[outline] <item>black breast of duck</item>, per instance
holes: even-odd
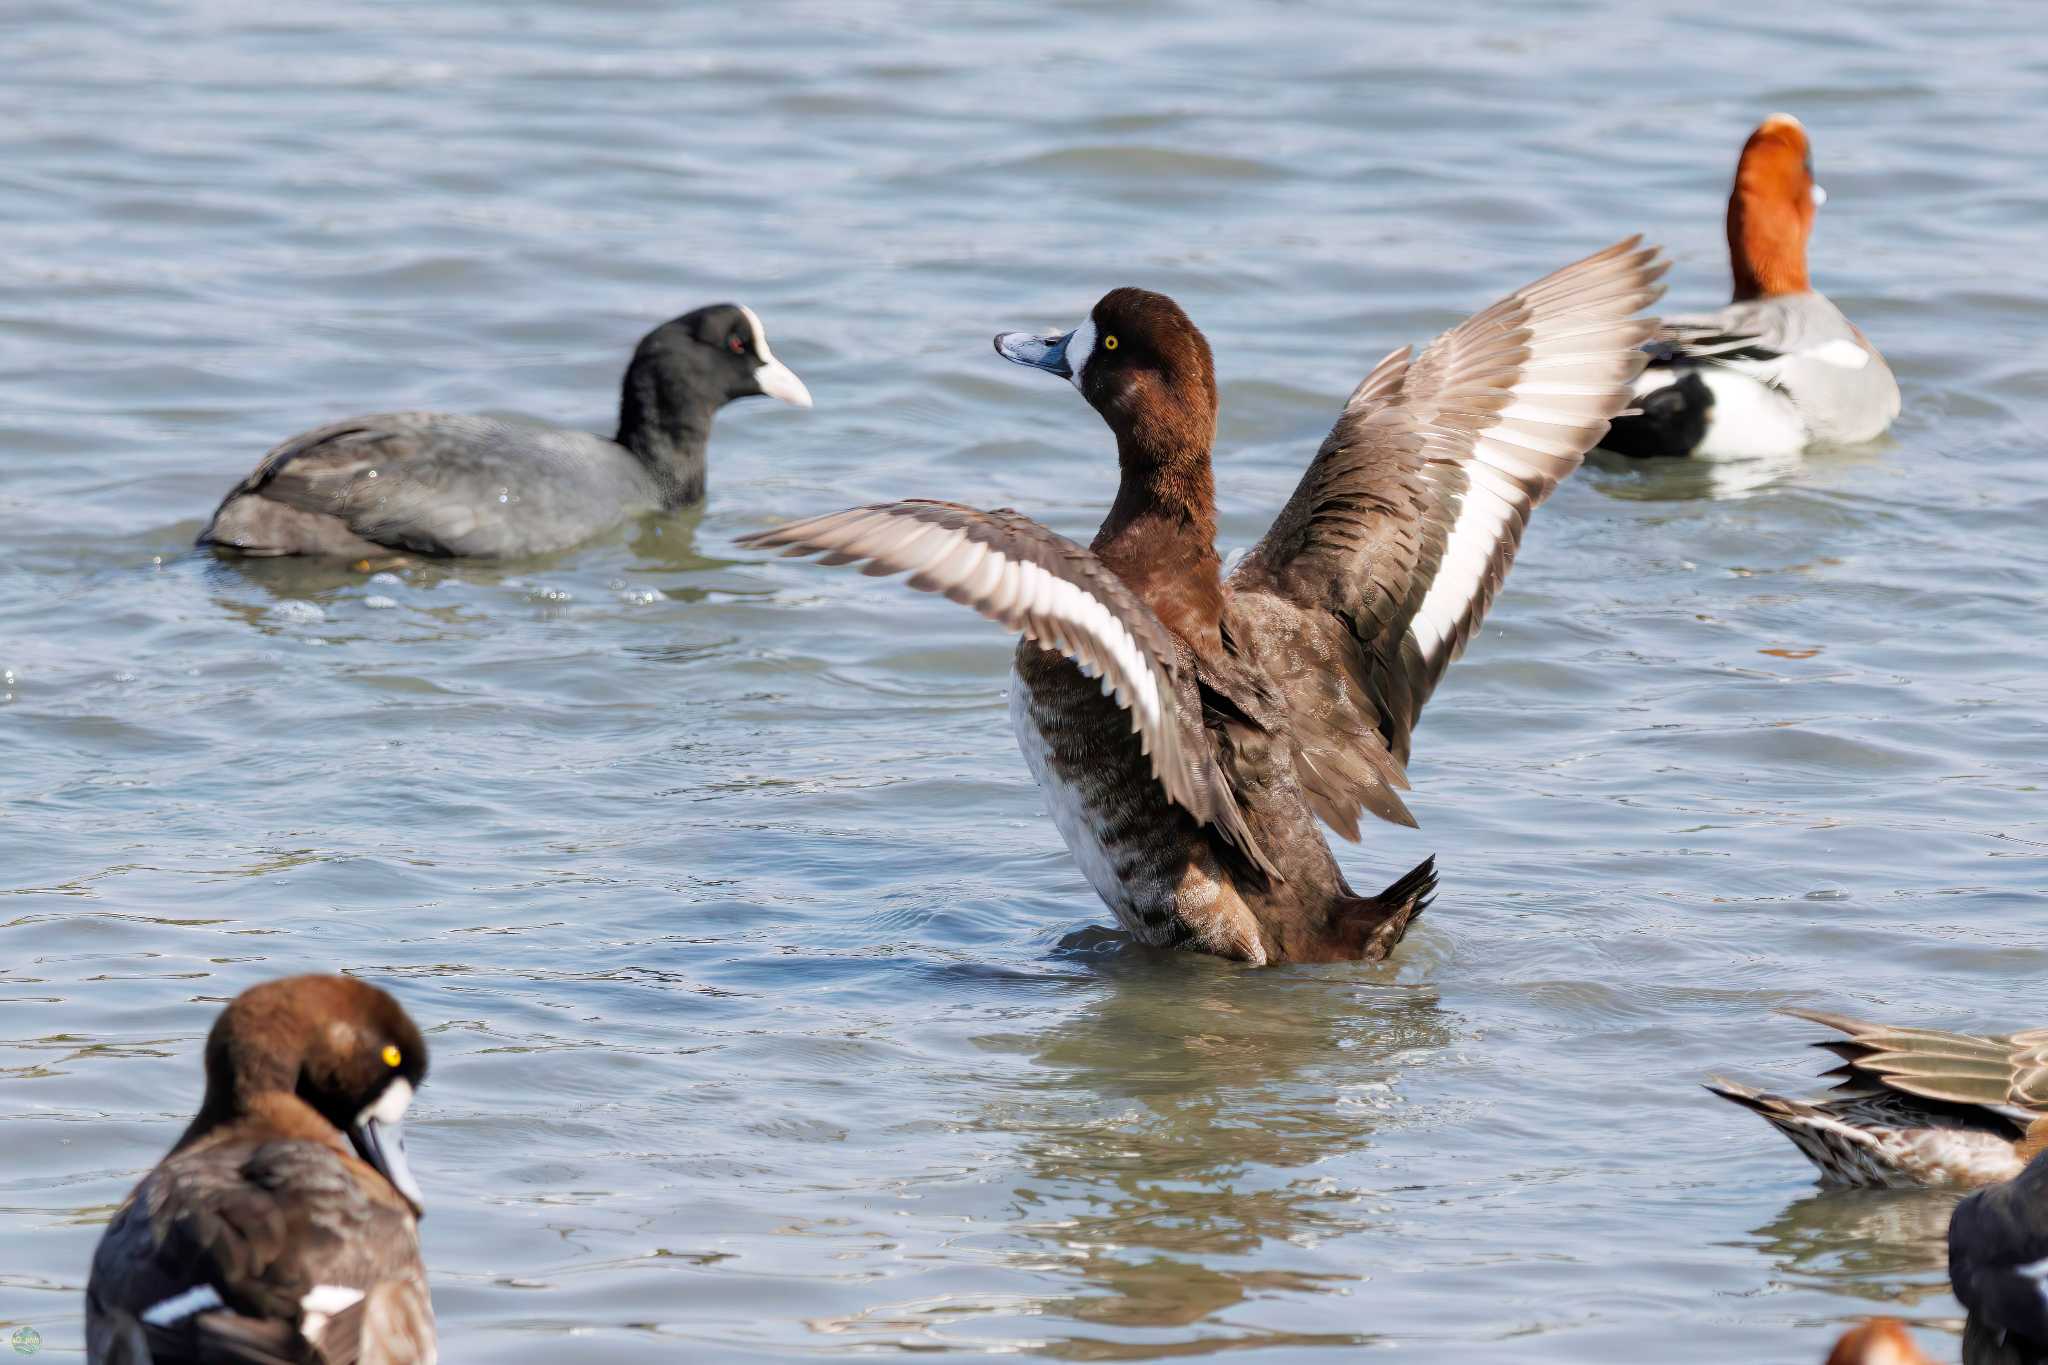
[[[1657,296],[1662,267],[1631,239],[1524,288],[1441,336],[1418,356],[1396,351],[1359,384],[1272,529],[1226,580],[1216,552],[1212,451],[1218,402],[1209,344],[1173,299],[1137,288],[1111,290],[1071,333],[998,336],[1003,357],[1070,380],[1116,436],[1119,491],[1092,544],[1084,548],[1017,512],[917,500],[852,509],[746,537],[745,543],[911,574],[910,584],[970,605],[1021,634],[1010,708],[1020,745],[1079,867],[1128,932],[1146,944],[1192,948],[1254,963],[1382,958],[1400,939],[1436,885],[1428,860],[1373,897],[1350,888],[1317,822],[1357,839],[1361,813],[1413,825],[1401,798],[1411,733],[1428,694],[1474,632],[1506,573],[1530,513],[1580,461],[1626,402],[1654,321],[1633,316]]]
[[[2036,1155],[2016,1178],[1972,1193],[1955,1208],[1948,1230],[1949,1271],[1953,1290],[1970,1315],[1970,1335],[1987,1337],[2020,1360],[2048,1359],[2048,1155]]]
[[[392,996],[369,984],[341,976],[306,976],[266,982],[239,995],[218,1018],[207,1040],[205,1099],[181,1139],[122,1204],[98,1246],[87,1291],[87,1359],[102,1365],[242,1360],[431,1362],[437,1357],[434,1324],[416,1231],[420,1195],[404,1158],[401,1119],[426,1071],[426,1049],[419,1031]]]

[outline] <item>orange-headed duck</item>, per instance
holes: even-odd
[[[331,1361],[432,1362],[437,1357],[434,1321],[416,1233],[420,1196],[404,1157],[401,1120],[425,1074],[428,1056],[420,1032],[393,997],[374,986],[343,976],[313,975],[269,981],[241,993],[218,1017],[206,1042],[204,1100],[184,1134],[120,1207],[98,1245],[86,1294],[87,1355],[95,1365],[163,1365],[207,1361]]]
[[[1811,153],[1804,125],[1788,114],[1773,114],[1751,135],[1741,155],[1727,213],[1727,231],[1734,278],[1733,303],[1715,313],[1669,318],[1648,348],[1653,359],[1636,384],[1636,414],[1616,418],[1603,446],[1620,454],[1734,459],[1794,454],[1814,443],[1863,443],[1883,433],[1900,412],[1900,389],[1881,354],[1829,299],[1812,288],[1807,273],[1807,244],[1815,212],[1826,196],[1814,180]]]
[[[1373,897],[1352,891],[1316,821],[1356,840],[1363,813],[1413,826],[1403,801],[1411,733],[1427,697],[1476,629],[1506,574],[1531,512],[1579,463],[1626,401],[1655,322],[1634,315],[1659,295],[1657,254],[1630,239],[1520,290],[1439,337],[1416,357],[1406,348],[1383,359],[1357,387],[1266,537],[1224,578],[1217,550],[1211,456],[1219,404],[1210,347],[1173,299],[1133,287],[1108,292],[1075,330],[1061,335],[1001,334],[994,345],[1003,358],[1068,379],[1115,433],[1121,474],[1117,497],[1088,548],[1016,512],[918,500],[841,511],[746,537],[744,543],[910,575],[910,586],[946,594],[1021,634],[1009,702],[1015,733],[1070,852],[1125,931],[1146,945],[1184,947],[1254,963],[1384,958],[1436,886],[1430,859]]]
[[[1873,1318],[1852,1329],[1841,1337],[1826,1361],[1826,1365],[1933,1365],[1919,1350],[1901,1324],[1889,1318]]]
[[[2015,1178],[1965,1197],[1951,1215],[1947,1240],[1952,1289],[1969,1314],[1965,1336],[1965,1359],[2032,1362],[2048,1361],[2048,1157],[2035,1156]]]
[[[2005,1036],[1979,1036],[1869,1023],[1829,1013],[1786,1011],[1846,1035],[1816,1045],[1842,1060],[1828,1075],[1840,1081],[1830,1097],[1808,1102],[1757,1091],[1717,1077],[1707,1089],[1755,1112],[1783,1133],[1821,1170],[1825,1183],[1872,1187],[1971,1186],[2012,1179],[2048,1141],[2048,1029]]]
[[[623,380],[618,431],[613,439],[522,420],[425,412],[386,413],[334,422],[293,437],[267,453],[254,472],[227,495],[196,543],[245,556],[370,555],[396,550],[426,556],[509,557],[566,549],[639,514],[677,509],[704,497],[708,437],[716,410],[739,397],[769,396],[806,409],[813,402],[801,380],[772,354],[758,316],[745,306],[722,304],[696,310],[663,324],[641,340]]]

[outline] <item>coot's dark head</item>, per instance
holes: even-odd
[[[225,1009],[211,1030],[206,1049],[207,1092],[202,1108],[181,1147],[216,1125],[246,1117],[270,1097],[291,1095],[347,1136],[361,1158],[378,1170],[418,1210],[422,1197],[405,1161],[400,1122],[427,1070],[427,1049],[419,1030],[394,998],[373,985],[342,975],[312,975],[274,980],[246,990]]]
[[[1205,337],[1173,300],[1162,294],[1126,286],[1105,294],[1082,324],[1069,333],[1044,336],[1008,332],[994,338],[995,349],[1004,358],[1069,379],[1120,437],[1140,436],[1144,443],[1208,449],[1217,411],[1213,358]]]
[[[700,308],[661,325],[640,341],[629,373],[650,371],[669,392],[695,394],[715,407],[732,400],[752,396],[769,396],[802,408],[812,407],[812,398],[803,382],[773,354],[758,316],[746,306],[727,303]]]

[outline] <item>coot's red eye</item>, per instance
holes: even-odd
[[[736,355],[744,353],[745,348],[745,342],[739,335],[733,335],[728,342],[729,350]]]

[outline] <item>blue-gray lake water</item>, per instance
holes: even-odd
[[[1983,1030],[2048,1024],[2048,643],[2048,277],[2047,58],[2032,4],[1807,6],[1046,4],[254,3],[232,0],[52,0],[9,16],[0,147],[0,1333],[31,1325],[55,1357],[79,1351],[81,1291],[100,1226],[197,1105],[201,1038],[224,999],[267,976],[341,969],[390,985],[430,1034],[434,1069],[409,1127],[447,1361],[781,1361],[928,1354],[1131,1361],[1248,1351],[1262,1360],[1816,1362],[1846,1321],[1888,1310],[1953,1359],[1941,1194],[1820,1194],[1791,1146],[1696,1084],[1709,1071],[1801,1087],[1824,1061],[1785,1004]],[[1340,855],[1363,887],[1438,854],[1444,891],[1391,964],[1264,969],[1061,942],[1108,919],[1047,821],[1003,716],[1009,639],[969,612],[886,581],[735,551],[734,537],[786,517],[908,495],[1017,506],[1085,539],[1114,489],[1110,438],[1070,388],[994,357],[994,331],[1071,324],[1112,285],[1165,289],[1208,331],[1223,375],[1218,468],[1226,549],[1257,538],[1354,382],[1382,355],[1629,231],[1669,246],[1675,309],[1725,301],[1724,195],[1746,132],[1780,107],[1808,122],[1824,186],[1813,275],[1891,358],[1906,398],[1891,439],[1776,466],[1588,467],[1543,508],[1482,636],[1436,694],[1415,743],[1414,831],[1379,825]],[[656,321],[728,297],[752,305],[818,405],[739,404],[719,419],[708,504],[540,562],[398,569],[219,563],[188,548],[217,499],[276,439],[336,416],[409,407],[519,412],[608,432],[625,357]]]

